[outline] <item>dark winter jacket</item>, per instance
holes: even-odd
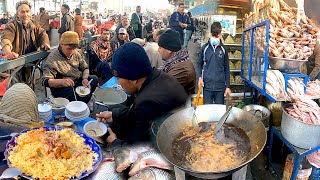
[[[175,31],[182,32],[183,30],[183,29],[179,24],[179,22],[189,25],[191,24],[189,16],[186,14],[180,14],[179,12],[175,12],[171,15],[169,24],[171,29],[174,29]]]
[[[28,48],[29,46],[34,47],[36,51],[39,51],[41,46],[42,45],[46,44],[50,44],[48,35],[45,30],[45,29],[41,28],[40,24],[34,20],[30,20],[29,24],[27,25],[29,30],[30,30],[30,43],[25,44],[25,40],[26,36],[24,36],[22,23],[16,19],[15,19],[7,23],[2,35],[1,36],[1,46],[3,47],[7,45],[11,47],[12,51],[19,54],[20,55],[26,54],[26,50],[28,49],[29,50],[34,48]]]
[[[188,17],[190,18],[190,23],[186,29],[187,30],[189,30],[193,32],[195,31],[195,27],[193,18]]]
[[[118,139],[124,140],[130,143],[137,141],[149,140],[150,136],[149,132],[150,126],[151,121],[165,114],[171,110],[178,107],[182,106],[186,101],[188,96],[187,95],[183,88],[175,78],[167,74],[156,69],[155,68],[151,74],[148,77],[142,86],[138,93],[134,102],[130,108],[125,106],[112,109],[112,116],[113,122],[111,128],[116,134]]]
[[[220,40],[220,44],[214,49],[212,45],[209,42],[202,46],[200,50],[197,68],[197,77],[202,77],[204,82],[204,88],[205,90],[214,91],[224,91],[226,87],[227,88],[230,87],[230,74],[229,63],[228,52],[227,48],[223,45],[221,41]],[[205,54],[204,55],[205,48],[206,50]]]
[[[179,82],[184,88],[187,94],[195,94],[196,74],[194,66],[189,58],[188,51],[186,48],[182,48],[181,50],[176,53],[176,55],[165,61],[164,65],[159,68],[176,78]]]
[[[73,16],[71,14],[67,13],[66,14],[65,13],[61,19],[61,26],[59,30],[58,31],[59,34],[62,34],[67,31],[74,31],[74,24],[75,20]]]
[[[118,36],[116,33],[113,38],[110,40],[110,44],[113,52],[114,52],[121,46],[125,43],[128,41],[123,40],[125,41],[121,40],[119,40]]]

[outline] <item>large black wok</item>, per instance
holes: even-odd
[[[255,116],[243,110],[233,107],[229,116],[226,122],[234,125],[243,129],[246,133],[250,140],[251,149],[246,161],[237,167],[223,171],[217,172],[200,172],[189,169],[184,168],[178,165],[177,160],[173,157],[171,149],[172,149],[172,143],[177,136],[182,132],[184,127],[189,126],[193,123],[191,121],[193,110],[192,108],[188,108],[180,111],[172,115],[165,120],[161,125],[157,133],[156,140],[158,147],[160,151],[168,161],[169,161],[175,166],[189,174],[196,177],[207,179],[214,179],[224,177],[238,170],[250,162],[256,157],[258,156],[263,149],[266,143],[267,136],[265,128],[262,122],[258,120]],[[197,108],[196,113],[197,118],[199,122],[218,121],[221,116],[223,115],[226,110],[226,105],[202,105]]]

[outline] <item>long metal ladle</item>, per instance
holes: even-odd
[[[228,118],[228,116],[229,116],[232,109],[232,106],[228,105],[230,104],[230,101],[229,96],[226,100],[226,111],[220,119],[217,124],[214,130],[216,134],[219,130],[220,130],[223,125]]]
[[[227,110],[224,114],[220,119],[217,124],[214,130],[216,134],[218,131],[219,131],[227,119],[230,114],[232,108],[230,105]]]

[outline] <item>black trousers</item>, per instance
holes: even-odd
[[[137,38],[142,38],[142,30],[133,31],[135,32],[136,39]]]
[[[203,90],[204,102],[204,104],[224,104],[224,91],[213,91]]]

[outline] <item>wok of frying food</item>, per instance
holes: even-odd
[[[225,123],[220,131],[216,134],[214,133],[214,129],[216,125],[216,122],[199,122],[199,128],[194,128],[189,126],[184,129],[177,137],[173,142],[172,147],[172,151],[173,157],[175,157],[179,166],[201,172],[210,172],[214,171],[217,172],[229,169],[231,169],[240,165],[246,161],[251,148],[249,139],[245,132],[240,128],[228,123]]]

